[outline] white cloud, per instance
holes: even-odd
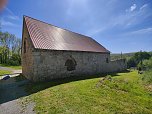
[[[129,9],[126,9],[126,12],[133,12],[137,7],[136,3],[135,5],[134,3],[132,6],[131,5]]]
[[[14,14],[9,8],[5,7],[5,11],[6,9],[7,13],[1,17],[1,23],[2,27],[19,27],[19,25],[18,25],[14,22],[18,22],[20,20],[19,17]]]
[[[122,37],[126,36],[124,37],[128,36],[127,37],[133,36],[137,37],[137,36],[141,38],[143,37],[141,36],[150,35],[151,37],[152,31],[152,27],[148,27],[150,28],[145,28],[137,30],[124,33],[120,34],[121,38]]]
[[[17,16],[8,15],[7,18],[14,20],[19,20],[19,17]]]
[[[131,34],[141,34],[152,33],[152,27],[148,27],[150,28],[146,28],[135,31],[131,32]]]
[[[144,4],[141,8],[140,6],[140,10],[142,10],[146,8],[147,6],[148,8],[148,4]]]
[[[79,15],[84,22],[80,25],[83,26],[83,25],[88,28],[87,29],[85,32],[85,34],[92,37],[101,33],[106,34],[107,32],[112,30],[116,28],[117,29],[123,29],[125,30],[133,27],[145,21],[148,17],[152,15],[150,11],[149,13],[148,10],[144,10],[147,8],[147,4],[144,4],[138,8],[138,6],[139,5],[135,4],[130,5],[126,11],[122,12],[119,13],[114,10],[116,9],[117,11],[117,5],[119,1],[115,0],[109,1],[108,3],[102,4],[102,2],[99,4],[101,4],[101,8],[98,8],[98,10],[93,6],[96,6],[90,3],[94,3],[87,0],[67,0],[67,17],[70,21],[71,17],[72,17]],[[79,20],[81,18],[78,18],[78,19]],[[74,17],[76,18],[78,17]],[[75,14],[76,13],[78,14]],[[89,18],[86,18],[87,17]],[[85,23],[87,24],[84,24]]]
[[[1,20],[1,24],[2,26],[13,27],[19,27],[19,25],[13,23],[4,19],[3,17]]]
[[[86,35],[91,36],[92,36],[101,32],[107,29],[108,27],[109,26],[105,27],[104,27],[93,29],[87,32]]]
[[[130,7],[130,11],[134,11],[137,7],[137,6],[138,5],[134,4]]]
[[[19,17],[14,14],[9,8],[5,7],[6,11],[9,13],[9,17],[8,15],[7,17],[13,20],[19,20]]]
[[[0,19],[2,27],[19,27],[19,25],[15,24],[17,23],[12,22],[6,18],[2,17],[0,18],[2,19]]]
[[[91,35],[95,35],[99,33],[104,32],[109,29],[117,27],[124,29],[134,26],[142,22],[147,18],[152,15],[151,12],[146,11],[148,10],[140,10],[147,7],[146,3],[145,5],[143,5],[139,10],[138,8],[136,12],[133,12],[133,8],[131,12],[131,8],[130,6],[130,10],[127,11],[119,15],[115,16],[109,20],[108,19],[106,24],[101,26],[102,27],[91,29],[91,30],[87,32],[87,34],[93,36]],[[145,30],[139,31],[137,31],[143,33],[145,31],[151,30],[150,28]]]

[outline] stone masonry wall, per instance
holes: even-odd
[[[53,79],[69,77],[74,76],[93,75],[102,73],[111,72],[121,71],[124,70],[125,66],[123,61],[109,61],[110,59],[110,54],[102,53],[81,52],[64,51],[60,51],[42,50],[36,50],[32,52],[33,58],[33,74],[31,79],[34,81],[43,81]],[[76,65],[75,70],[69,71],[67,70],[66,61],[70,59],[74,59],[76,63]],[[108,63],[107,61],[108,58]]]
[[[22,73],[27,79],[32,80],[34,79],[32,79],[33,77],[33,61],[34,63],[33,57],[33,53],[32,52],[34,49],[32,45],[30,37],[27,31],[27,29],[25,25],[25,22],[24,25],[23,33],[22,44]],[[26,47],[24,46],[24,42],[26,42]],[[24,52],[24,48],[26,48],[26,52]]]
[[[76,76],[85,75],[91,75],[99,73],[104,71],[108,71],[106,67],[108,63],[106,63],[106,58],[109,58],[109,54],[94,53],[82,52],[63,51],[47,51],[42,50],[44,51],[37,51],[33,52],[34,64],[34,75],[33,80],[35,81],[39,80],[41,81],[51,79],[61,78],[73,76],[78,75]],[[76,66],[75,70],[71,71],[69,71],[68,72],[67,67],[65,64],[68,59],[72,59],[71,58],[75,60],[77,65]]]
[[[125,59],[118,59],[120,60],[116,60],[110,61],[109,67],[108,65],[109,72],[119,72],[123,71],[127,69],[127,65]]]

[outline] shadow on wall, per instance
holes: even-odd
[[[94,78],[98,78],[103,77],[107,75],[116,76],[120,76],[116,73],[108,73],[110,74],[106,74],[91,76],[71,77],[58,80],[59,79],[48,81],[50,82],[37,82],[35,83],[31,82],[23,77],[22,75],[16,76],[18,77],[13,77],[8,80],[6,81],[8,82],[1,81],[0,79],[0,104],[2,104],[19,98],[30,95],[34,93],[36,93],[40,91],[54,86],[66,83],[76,81],[90,79]],[[128,71],[123,71],[126,72],[130,72]]]

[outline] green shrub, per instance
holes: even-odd
[[[130,59],[128,59],[128,61],[127,61],[127,65],[129,69],[130,67],[137,67],[137,64],[139,66],[141,64],[142,65],[142,61],[145,60],[149,59],[151,57],[150,54],[148,52],[137,52],[137,53],[135,53]],[[138,64],[139,64],[139,65]]]
[[[149,60],[145,60],[143,61],[143,65],[150,69],[152,69],[152,56]]]
[[[18,61],[17,60],[13,61],[15,60],[9,60],[8,63],[8,65],[16,66],[20,65]]]
[[[7,64],[9,65],[16,66],[21,65],[21,56],[18,54],[13,54],[9,60],[8,60]]]
[[[136,67],[137,63],[137,62],[134,57],[131,57],[131,58],[127,60],[127,64],[128,68],[132,67]]]
[[[147,72],[146,70],[142,76],[142,80],[149,84],[152,84],[152,69],[149,69]]]

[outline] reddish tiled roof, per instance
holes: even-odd
[[[56,50],[60,50],[77,51],[95,52],[100,52],[109,53],[109,51],[97,42],[91,38],[86,36],[63,29],[57,27],[35,19],[25,16],[24,15],[24,20],[30,36],[33,44],[36,49],[41,49]]]

